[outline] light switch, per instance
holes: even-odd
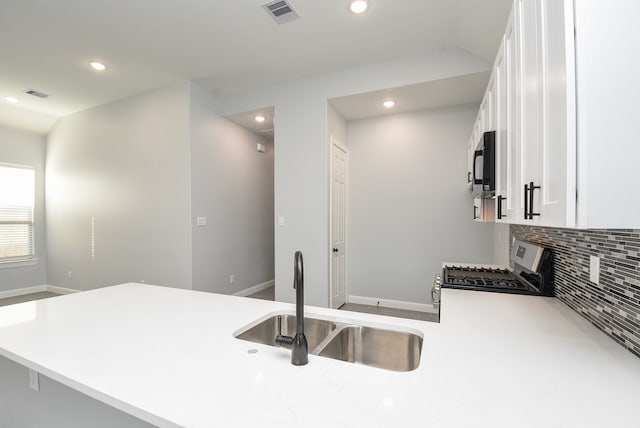
[[[600,268],[600,258],[597,256],[590,256],[590,268],[589,273],[590,277],[590,281],[596,284],[599,284]]]
[[[285,224],[285,217],[283,216],[279,216],[278,219],[278,225],[280,226],[284,226]]]
[[[31,389],[35,391],[39,391],[39,374],[36,370],[29,369],[29,385]]]
[[[197,217],[196,220],[196,226],[206,226],[207,224],[207,217]]]

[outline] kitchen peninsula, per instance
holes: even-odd
[[[234,332],[269,313],[294,311],[289,304],[131,283],[0,308],[0,366],[18,363],[24,371],[24,388],[28,388],[28,368],[150,424],[162,427],[407,427],[419,425],[433,427],[579,427],[624,426],[637,419],[636,406],[640,397],[640,361],[555,298],[510,295],[445,289],[442,295],[441,324],[310,307],[305,307],[305,316],[351,322],[415,332],[424,338],[419,368],[408,372],[396,372],[309,355],[309,364],[301,367],[291,366],[289,350],[235,339]],[[0,398],[12,394],[0,381]],[[5,410],[0,403],[0,427]]]

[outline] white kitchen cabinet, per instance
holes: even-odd
[[[470,190],[474,189],[473,188],[473,166],[474,160],[475,142],[472,135],[467,145],[467,185]]]
[[[479,222],[493,222],[495,219],[495,209],[491,199],[486,199],[478,197],[474,197],[473,202],[473,220]]]
[[[637,20],[640,15],[640,3],[636,0],[575,0],[576,47],[577,129],[577,227],[594,228],[619,228],[640,229],[640,195],[638,191],[640,180],[640,145],[638,141],[638,119],[640,115],[640,56],[637,51],[640,32]]]
[[[640,228],[640,199],[637,195],[636,183],[640,182],[640,169],[636,166],[640,153],[636,140],[635,120],[640,114],[637,100],[640,95],[640,56],[630,54],[637,50],[636,41],[640,39],[640,31],[632,20],[640,13],[640,3],[629,0],[602,2],[594,0],[515,0],[511,14],[493,72],[493,82],[486,89],[495,93],[493,106],[484,99],[481,107],[482,117],[491,117],[496,127],[497,169],[496,204],[502,203],[500,222],[558,227],[603,228]]]
[[[520,172],[517,183],[522,199],[522,221],[516,217],[515,222],[546,226],[571,227],[575,226],[575,164],[576,151],[575,140],[575,101],[573,61],[575,57],[573,37],[573,20],[571,14],[566,14],[564,10],[572,10],[572,0],[517,0],[517,11],[521,18],[515,23],[520,39],[521,54],[520,58],[521,112],[520,141],[515,144],[520,150]]]
[[[496,187],[494,203],[496,208],[496,222],[507,222],[510,216],[507,211],[507,201],[511,202],[512,197],[510,192],[509,179],[510,163],[508,159],[510,152],[510,147],[507,143],[509,131],[508,88],[506,51],[506,32],[499,49],[494,68],[495,82],[496,116],[495,122],[496,138],[495,136]]]

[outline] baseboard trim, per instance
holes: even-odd
[[[79,290],[67,288],[55,286],[47,285],[46,287],[46,291],[59,294],[70,294],[79,292],[82,290]]]
[[[350,303],[376,306],[378,305],[384,307],[398,309],[408,310],[431,313],[438,313],[438,310],[434,308],[432,304],[425,304],[393,300],[349,295],[346,300]]]
[[[0,291],[0,299],[7,298],[36,293],[41,292],[50,292],[60,294],[69,294],[79,292],[79,290],[72,289],[48,285],[40,285],[36,286],[33,286],[10,290],[4,291]]]
[[[235,296],[245,297],[258,292],[266,289],[275,285],[275,280],[272,280],[265,282],[237,292],[232,294]]]
[[[38,286],[33,286],[16,289],[4,291],[0,291],[0,299],[13,297],[40,292],[48,291],[47,289],[47,285],[40,285]]]

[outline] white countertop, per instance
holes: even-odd
[[[579,427],[626,426],[637,420],[637,407],[640,400],[640,361],[556,299],[443,289],[440,324],[308,307],[305,315],[364,322],[417,331],[424,337],[420,368],[410,372],[393,372],[310,355],[308,365],[300,367],[290,365],[290,351],[233,338],[233,332],[273,311],[294,311],[294,305],[138,284],[117,286],[0,308],[0,354],[99,400],[161,427],[410,427]]]

